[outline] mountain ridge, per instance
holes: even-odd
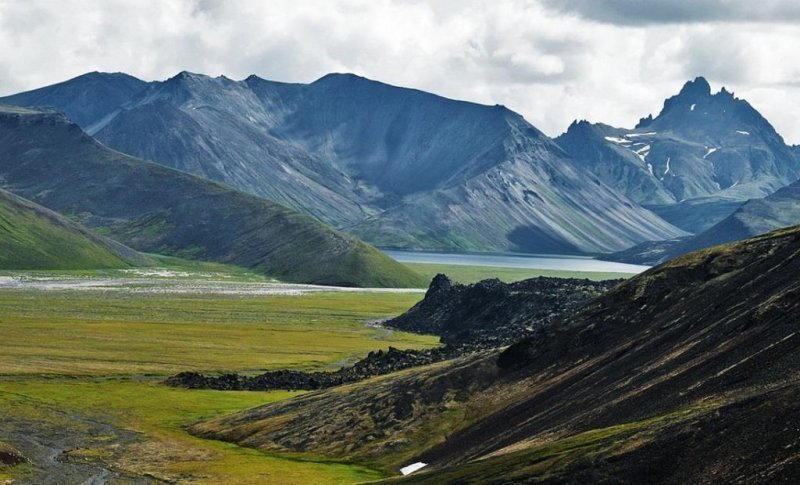
[[[644,118],[632,129],[616,128],[601,123],[573,122],[565,133],[555,139],[580,164],[610,185],[619,189],[636,201],[683,229],[693,233],[702,232],[732,213],[739,204],[751,199],[764,197],[800,178],[800,161],[797,150],[789,146],[766,119],[745,100],[736,97],[723,87],[714,95],[706,78],[699,77],[684,84],[679,93],[667,99],[658,115]]]
[[[4,190],[0,189],[0,269],[20,270],[43,269],[49,270],[62,269],[91,269],[124,268],[135,266],[150,266],[156,264],[152,259],[108,238],[98,235],[52,211]]]
[[[365,243],[324,226],[320,222],[274,203],[186,173],[137,159],[105,147],[59,113],[0,108],[0,172],[4,188],[47,207],[76,218],[86,225],[140,250],[194,259],[204,259],[252,268],[288,281],[349,286],[423,286],[422,278]]]
[[[680,236],[682,232],[595,179],[586,180],[569,167],[571,161],[561,149],[519,115],[506,108],[452,100],[418,90],[396,87],[350,74],[329,74],[309,84],[290,84],[264,80],[252,75],[240,81],[183,72],[165,81],[151,83],[108,116],[91,124],[91,132],[106,144],[127,153],[216,180],[292,207],[379,245],[409,249],[470,250],[510,250],[530,252],[610,252],[650,239],[665,239]]]

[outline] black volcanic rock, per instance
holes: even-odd
[[[554,278],[540,277],[512,283],[504,283],[496,279],[485,280],[471,285],[454,284],[445,275],[437,275],[431,284],[425,298],[404,314],[386,322],[386,326],[406,331],[440,335],[442,343],[451,346],[467,345],[480,348],[491,348],[509,344],[522,338],[537,328],[567,314],[621,282],[617,280],[596,281],[566,278]]]
[[[391,347],[386,351],[370,352],[367,357],[353,364],[331,372],[271,371],[255,376],[228,374],[213,376],[190,372],[183,372],[170,377],[165,382],[169,386],[198,389],[237,390],[317,390],[356,382],[372,377],[455,358],[516,342],[536,329],[566,315],[581,304],[611,288],[623,280],[594,281],[575,279],[546,278],[542,277],[509,284],[494,280],[485,280],[472,285],[455,284],[445,275],[439,274],[434,277],[423,300],[401,316],[385,322],[385,326],[412,332],[440,335],[443,347],[424,350],[399,350]]]
[[[423,470],[398,480],[413,483],[499,484],[504,483],[794,483],[800,475],[797,460],[800,342],[797,315],[800,310],[800,226],[686,255],[627,280],[568,316],[536,330],[532,336],[500,353],[481,354],[328,391],[318,392],[193,424],[189,431],[206,438],[221,439],[267,451],[290,449],[360,462],[383,463],[390,473],[416,461],[428,464]]]

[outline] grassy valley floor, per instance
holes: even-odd
[[[385,468],[333,462],[318,456],[262,452],[189,435],[184,428],[186,424],[297,396],[300,392],[240,392],[174,389],[161,385],[163,378],[181,371],[258,373],[273,369],[330,370],[346,365],[379,348],[423,348],[438,345],[438,338],[387,330],[367,323],[402,313],[422,298],[422,291],[376,291],[283,285],[262,276],[231,267],[155,257],[165,268],[76,271],[0,272],[0,332],[4,351],[0,355],[0,450],[13,450],[28,460],[14,466],[0,463],[0,483],[79,483],[91,480],[126,483],[176,482],[185,483],[355,483],[385,478]],[[620,275],[463,266],[408,264],[413,269],[429,278],[441,271],[464,283],[492,277],[512,281],[540,275],[600,278]]]
[[[150,274],[139,283],[127,281],[123,287],[108,289],[0,289],[0,332],[3,336],[3,351],[0,355],[0,442],[19,451],[31,462],[12,467],[0,465],[0,482],[13,479],[22,483],[79,483],[92,478],[132,483],[163,480],[196,483],[354,483],[383,477],[380,472],[356,465],[333,463],[315,456],[271,455],[229,444],[192,437],[182,427],[195,420],[225,414],[297,395],[289,392],[228,392],[173,389],[159,384],[165,377],[181,370],[257,372],[269,369],[332,369],[358,359],[370,351],[388,347],[421,348],[437,345],[437,338],[375,328],[365,322],[402,313],[421,298],[421,293],[315,292],[296,295],[208,294],[156,292],[161,277],[165,288],[202,285],[221,275],[160,272],[166,278]],[[38,273],[0,275],[6,278],[60,281],[79,275],[61,272],[55,275]],[[224,287],[254,284],[250,275],[229,274]],[[89,280],[121,276],[117,274],[85,272],[78,276]]]
[[[448,275],[453,280],[465,284],[474,283],[485,279],[496,278],[504,282],[513,282],[541,276],[550,277],[588,279],[597,281],[611,279],[628,278],[634,275],[627,273],[578,271],[534,269],[464,265],[417,263],[402,263],[406,266],[429,279],[433,278],[436,274],[441,273]]]

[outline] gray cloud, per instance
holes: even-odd
[[[795,0],[636,0],[543,0],[548,7],[563,13],[573,13],[588,19],[612,24],[631,25],[719,22],[757,22],[790,23],[800,21],[800,4]]]
[[[725,23],[721,19],[741,19],[748,11],[742,2],[724,1],[727,12],[712,15],[713,6],[723,2],[658,2],[515,0],[241,0],[60,0],[0,1],[0,94],[8,94],[57,82],[90,71],[123,71],[147,80],[164,79],[184,70],[241,79],[251,74],[279,81],[310,82],[330,72],[352,72],[392,84],[417,88],[453,98],[509,106],[550,135],[558,135],[577,117],[630,127],[641,117],[659,110],[664,98],[674,94],[687,79],[706,75],[717,90],[723,84],[751,102],[769,118],[787,139],[800,142],[800,127],[789,107],[800,104],[800,54],[796,48],[800,27],[789,23]],[[761,0],[762,18],[792,15],[790,3]],[[597,20],[604,15],[610,19],[625,10],[630,18],[660,17],[659,23],[628,20],[622,25]],[[689,13],[675,6],[700,5]]]

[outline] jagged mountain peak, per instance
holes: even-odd
[[[687,81],[679,92],[678,96],[691,97],[706,97],[711,95],[711,87],[707,80],[703,76],[698,76],[693,80]]]
[[[641,119],[636,129],[653,129],[674,131],[693,138],[698,142],[711,141],[703,138],[710,134],[717,139],[756,132],[761,135],[783,141],[768,121],[745,100],[736,97],[724,87],[714,94],[705,78],[699,77],[686,83],[678,94],[665,100],[662,110],[655,118],[651,116]]]
[[[592,178],[581,177],[561,148],[522,117],[501,104],[488,105],[456,100],[415,89],[395,86],[348,73],[331,73],[310,84],[275,83],[254,76],[238,81],[184,71],[125,100],[109,114],[92,122],[88,131],[108,146],[175,168],[231,184],[240,189],[278,201],[382,245],[418,249],[598,252],[626,247],[643,240],[673,237],[683,233]]]
[[[800,175],[800,159],[797,152],[789,148],[773,127],[754,107],[725,88],[713,93],[707,80],[701,76],[683,85],[679,93],[666,99],[659,115],[642,118],[634,129],[613,128],[602,124],[572,123],[567,131],[556,140],[566,152],[605,182],[685,230],[695,233],[704,231],[730,214],[737,206],[733,202],[763,197],[796,180]]]

